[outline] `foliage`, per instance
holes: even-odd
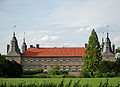
[[[101,61],[99,65],[99,69],[100,73],[112,72],[116,71],[115,68],[115,62],[105,61]]]
[[[40,73],[43,73],[43,69],[39,68],[41,69],[37,69],[25,70],[23,72],[24,75],[32,75]]]
[[[35,78],[51,78],[51,76],[47,74],[37,74],[32,76]]]
[[[119,69],[120,63],[119,61],[114,62],[106,61],[101,61],[99,64],[99,66],[97,70],[98,71],[96,71],[93,73],[94,77],[115,77],[118,75],[116,74],[120,72],[120,67]]]
[[[102,58],[101,57],[101,53],[100,44],[98,40],[98,37],[94,29],[93,29],[89,38],[88,45],[86,47],[85,54],[86,54],[83,58],[83,70],[89,72],[90,72],[90,73],[93,77],[93,72],[97,71],[97,67],[99,66],[99,62],[100,62]]]
[[[49,70],[48,73],[50,75],[57,75],[68,74],[68,72],[64,70]]]
[[[52,70],[59,70],[59,68],[60,70],[59,65],[54,65],[56,66],[53,66]]]
[[[0,77],[18,77],[22,74],[23,70],[22,71],[22,66],[15,61],[14,60],[10,61],[5,59],[5,56],[1,56],[0,59]]]
[[[120,52],[120,48],[119,46],[116,50],[116,52]]]
[[[88,72],[87,71],[84,71],[80,72],[80,77],[83,78],[89,78],[90,76]]]
[[[59,70],[59,66],[58,65],[54,65],[56,66],[53,66],[52,70],[49,70],[48,73],[50,75],[57,75],[68,74],[68,71],[63,70]]]
[[[101,74],[99,70],[98,70],[93,73],[95,78],[103,77],[102,76],[102,72]]]

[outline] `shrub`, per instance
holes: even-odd
[[[23,71],[23,74],[26,75],[32,75],[40,73],[43,73],[43,69],[33,69],[31,70],[27,70]]]
[[[75,76],[73,75],[68,75],[64,74],[63,76],[62,74],[62,78],[75,78]]]
[[[32,76],[35,78],[51,78],[51,76],[47,74],[37,74]]]
[[[117,73],[117,76],[120,77],[120,73]]]
[[[94,72],[94,76],[95,78],[102,77],[102,75],[99,71],[95,71],[97,72]]]
[[[111,72],[110,75],[110,77],[115,77],[116,75],[116,73],[115,72]]]
[[[116,75],[116,73],[114,72],[109,73],[111,72],[106,72],[108,73],[103,73],[103,77],[115,77]]]
[[[87,71],[84,71],[80,72],[80,77],[83,78],[89,78],[90,76],[88,72]]]
[[[57,75],[68,74],[68,72],[64,70],[49,70],[48,73],[50,75]]]

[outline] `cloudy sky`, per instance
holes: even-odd
[[[113,45],[113,42],[116,46],[116,47],[120,46],[120,0],[0,0],[0,53],[5,54],[6,54],[6,45],[10,43],[10,41],[12,38],[12,34],[15,30],[18,41],[20,49],[23,41],[24,33],[25,31],[25,36],[27,45],[33,44],[34,45],[39,43],[41,48],[42,47],[61,47],[65,46],[70,47],[83,47],[85,43],[87,43],[92,29],[94,28],[96,31],[98,35],[100,43],[102,37],[106,38],[107,26],[109,26],[108,30],[110,34],[110,38]],[[18,26],[15,29],[14,26]]]

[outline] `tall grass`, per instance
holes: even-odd
[[[65,84],[65,82],[63,79],[60,83],[51,82],[43,81],[45,82],[41,83],[40,84],[35,82],[27,84],[28,83],[23,82],[18,84],[14,84],[10,83],[11,84],[4,83],[0,84],[0,87],[95,87],[91,85],[90,85],[86,83],[87,84],[81,84],[81,82],[80,84],[81,80],[79,80],[75,82],[74,83],[71,79],[68,84]],[[102,81],[99,83],[98,87],[120,87],[120,83],[115,86],[109,84],[109,82],[107,78],[106,82],[102,82]]]

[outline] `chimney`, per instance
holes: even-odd
[[[7,54],[9,52],[10,46],[11,45],[7,44]]]
[[[39,49],[39,44],[36,44],[36,49]]]
[[[85,49],[87,45],[87,44],[86,42],[85,45]]]
[[[33,48],[33,45],[30,45],[30,48]]]

